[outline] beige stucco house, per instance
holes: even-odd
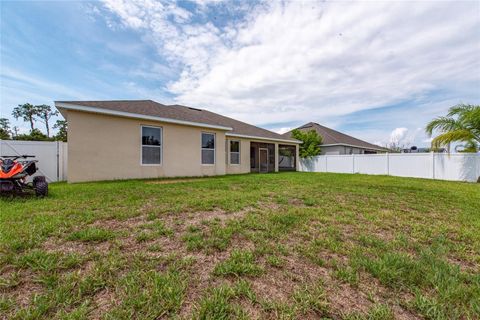
[[[255,172],[275,172],[285,170],[298,170],[298,148],[300,141],[292,139],[258,127],[205,110],[177,105],[165,105],[149,100],[136,100],[134,101],[56,101],[55,105],[68,122],[68,182],[122,179],[221,175]]]

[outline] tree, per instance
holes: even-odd
[[[0,138],[1,140],[5,140],[10,139],[10,124],[8,119],[6,118],[0,118]]]
[[[46,129],[47,137],[50,137],[50,131],[49,120],[50,120],[52,116],[56,116],[58,115],[58,111],[52,111],[52,110],[51,106],[47,105],[37,105],[36,107],[35,105],[36,111],[36,116],[38,116],[39,120],[45,124]]]
[[[35,141],[52,141],[53,139],[47,136],[42,132],[38,129],[34,128],[29,134],[20,134],[16,136],[16,140]]]
[[[12,129],[12,138],[14,139],[18,136],[19,128],[16,126],[15,125]]]
[[[17,119],[21,118],[25,121],[30,123],[30,127],[33,132],[34,126],[34,122],[35,118],[38,114],[38,108],[30,103],[26,103],[22,105],[19,105],[13,109],[12,115]]]
[[[298,130],[297,128],[292,131],[292,137],[303,142],[299,147],[299,156],[302,158],[307,158],[316,156],[320,154],[321,150],[319,146],[322,142],[322,137],[318,135],[318,134],[315,130],[311,130],[306,132]]]
[[[431,136],[437,131],[441,133],[432,140],[432,148],[437,148],[448,145],[453,142],[463,142],[463,152],[478,152],[480,148],[480,105],[460,104],[450,108],[446,116],[438,117],[427,124],[426,131],[429,136]]]
[[[68,123],[67,122],[66,120],[57,120],[54,126],[53,127],[54,129],[58,129],[58,131],[55,137],[55,140],[64,141],[62,142],[67,142]]]

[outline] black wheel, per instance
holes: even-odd
[[[36,196],[41,197],[46,197],[48,194],[48,183],[44,181],[37,181],[36,184],[34,180],[34,187]]]
[[[33,179],[33,183],[34,187],[38,182],[46,182],[46,180],[45,176],[35,176]]]

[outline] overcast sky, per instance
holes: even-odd
[[[27,102],[53,105],[53,100],[151,99],[163,103],[178,103],[207,109],[276,131],[284,131],[311,121],[322,124],[377,144],[383,144],[392,139],[411,145],[429,145],[423,129],[431,118],[444,114],[449,107],[460,102],[480,104],[480,1],[462,2],[426,1],[324,2],[259,2],[185,1],[162,3],[151,0],[135,1],[106,0],[99,2],[1,2],[1,44],[0,97],[1,117],[9,117],[14,106]],[[29,126],[12,119],[13,123],[25,129]]]

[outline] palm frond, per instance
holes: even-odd
[[[476,106],[468,104],[457,104],[449,109],[449,111],[447,115],[449,117],[457,116],[461,116],[473,110],[476,110],[474,109],[479,107],[477,106]]]
[[[433,139],[431,143],[433,147],[438,148],[438,147],[447,145],[450,143],[457,141],[462,141],[468,143],[474,143],[475,138],[473,134],[468,130],[464,129],[457,129],[459,130],[455,130],[443,133]]]
[[[450,108],[447,116],[436,118],[426,125],[426,132],[429,136],[433,135],[434,131],[441,133],[439,136],[432,141],[432,145],[444,145],[455,141],[472,142],[476,145],[480,144],[480,105],[459,104]]]
[[[427,134],[430,136],[432,135],[434,131],[447,132],[452,130],[456,130],[460,128],[461,128],[461,124],[459,122],[452,118],[448,117],[438,117],[427,124],[426,129]]]

